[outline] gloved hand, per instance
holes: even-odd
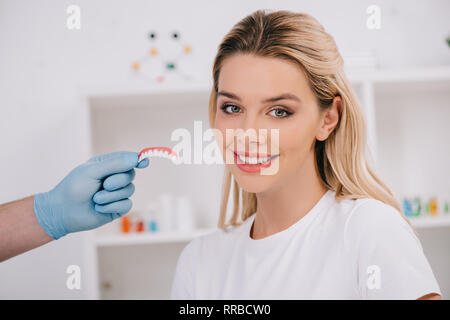
[[[132,202],[129,198],[134,192],[134,185],[131,183],[135,176],[135,168],[146,168],[149,164],[148,157],[138,164],[138,153],[121,151],[97,156],[92,158],[87,162],[73,169],[58,185],[48,192],[37,194],[34,199],[34,210],[38,221],[47,234],[56,239],[69,233],[97,228],[122,216],[132,208]]]

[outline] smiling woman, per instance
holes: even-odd
[[[258,10],[237,23],[221,42],[213,67],[213,86],[209,103],[209,125],[227,137],[226,130],[278,130],[278,139],[268,135],[250,137],[239,135],[218,142],[224,158],[234,157],[234,163],[226,162],[223,195],[217,232],[192,240],[179,257],[171,298],[194,299],[410,299],[439,297],[440,290],[420,243],[389,187],[378,178],[366,158],[366,138],[364,118],[356,97],[343,71],[343,61],[333,39],[314,18],[306,14],[283,11],[267,12]],[[232,215],[227,223],[227,204],[232,185],[234,190]],[[279,168],[274,175],[262,175],[259,170],[262,166]],[[277,153],[268,154],[275,144]]]

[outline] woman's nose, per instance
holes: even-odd
[[[241,145],[245,145],[246,140],[248,139],[249,145],[251,148],[254,145],[259,146],[257,145],[265,144],[267,140],[267,129],[261,126],[260,119],[257,118],[257,116],[247,116],[242,123],[242,130],[238,137],[238,141]]]

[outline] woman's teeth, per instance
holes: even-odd
[[[247,157],[237,154],[241,162],[248,164],[261,164],[269,162],[271,160],[276,156],[261,158],[251,157]]]

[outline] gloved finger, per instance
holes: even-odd
[[[103,188],[108,191],[113,191],[124,187],[131,183],[135,176],[135,171],[133,168],[132,170],[122,173],[118,173],[110,176],[104,180],[103,184]]]
[[[150,162],[148,158],[144,158],[141,162],[138,163],[137,168],[146,168],[149,164]]]
[[[135,190],[135,188],[134,184],[130,183],[130,184],[123,188],[113,191],[102,190],[95,193],[93,197],[93,201],[97,204],[101,204],[101,205],[125,199],[131,197]]]
[[[111,214],[113,219],[114,219],[123,215],[129,211],[132,207],[132,201],[129,199],[126,199],[122,200],[103,205],[97,204],[95,204],[94,209],[98,212],[104,214]]]
[[[108,176],[112,175],[117,173],[126,172],[136,167],[138,163],[138,153],[134,152],[123,151],[119,151],[93,157],[86,164],[88,175],[93,178],[101,180]]]

